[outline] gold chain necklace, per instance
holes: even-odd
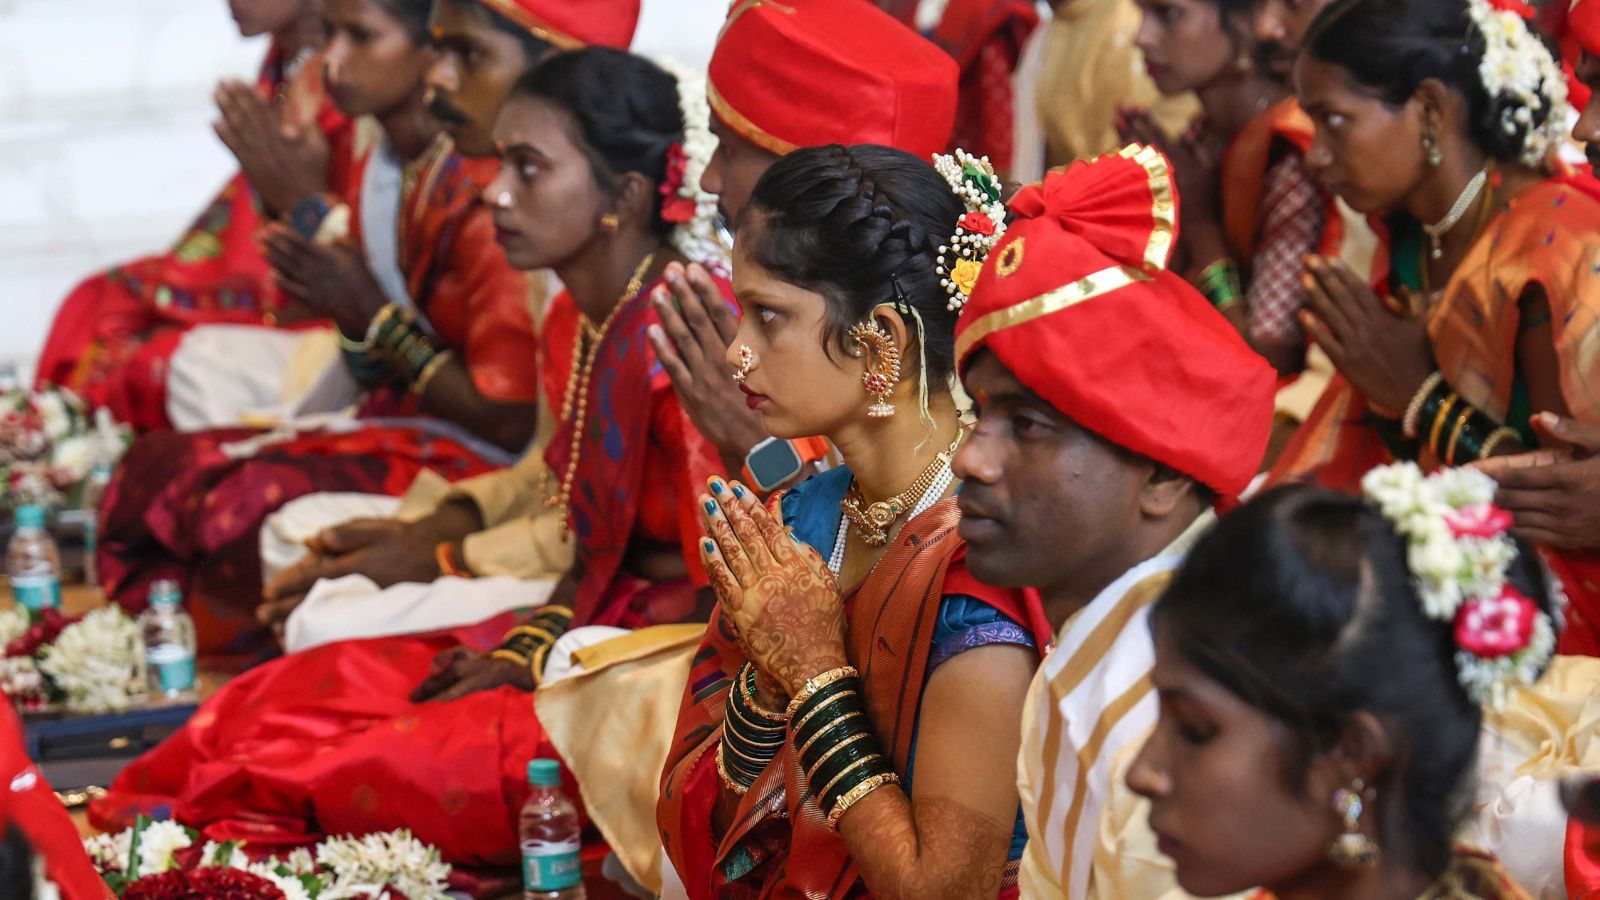
[[[578,327],[574,337],[572,366],[566,387],[560,420],[573,423],[569,455],[558,494],[551,496],[549,469],[541,475],[541,491],[546,497],[546,507],[562,509],[562,540],[566,540],[570,532],[570,498],[580,454],[581,443],[586,420],[589,388],[593,367],[603,340],[621,310],[637,297],[643,286],[643,278],[654,258],[653,251],[638,264],[623,294],[601,325],[597,327],[580,310]],[[584,346],[587,338],[589,345],[586,352]]]
[[[905,514],[932,485],[952,458],[963,437],[960,432],[945,451],[941,452],[918,476],[906,490],[891,498],[868,504],[857,481],[853,480],[845,498],[841,503],[842,512],[867,546],[876,547],[884,545],[888,539],[888,530],[901,516]]]

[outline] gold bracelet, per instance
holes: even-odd
[[[1501,426],[1491,433],[1484,442],[1479,452],[1479,459],[1487,459],[1493,449],[1506,440],[1521,440],[1521,435],[1515,429],[1505,426]]]
[[[884,757],[880,754],[876,753],[863,757],[848,765],[835,775],[827,785],[818,790],[813,790],[816,797],[826,797],[837,784],[841,782],[849,773],[869,763],[876,761],[883,761]]]
[[[1408,404],[1402,419],[1402,432],[1409,439],[1415,440],[1419,435],[1419,420],[1422,408],[1427,398],[1444,378],[1442,371],[1435,370],[1424,382]]]
[[[876,790],[887,785],[900,783],[900,777],[895,773],[891,772],[871,777],[852,789],[836,801],[828,816],[827,822],[830,828],[836,829],[840,818],[852,806]]]
[[[855,667],[847,665],[826,671],[820,674],[807,679],[800,691],[793,697],[787,710],[787,715],[792,717],[795,712],[820,689],[845,678],[858,677],[859,673]]]
[[[531,663],[531,659],[510,649],[497,649],[491,653],[491,658],[504,660],[514,662],[523,667],[528,667]]]
[[[773,712],[763,707],[758,703],[751,684],[754,680],[753,663],[746,662],[744,668],[740,673],[738,679],[742,694],[750,711],[770,722],[787,724],[788,716],[785,712]]]
[[[419,397],[425,395],[428,386],[438,373],[453,357],[453,351],[447,348],[438,352],[423,368],[411,388],[411,392]]]
[[[1464,408],[1458,417],[1453,427],[1447,447],[1446,465],[1454,466],[1455,450],[1460,437],[1468,421],[1475,410],[1470,404],[1463,401]]]
[[[730,776],[724,762],[722,751],[726,744],[719,741],[716,757],[716,764],[719,775],[725,787],[741,796],[748,792],[749,787],[740,784]]]
[[[536,689],[542,685],[544,668],[549,652],[553,646],[553,643],[539,645],[532,656],[530,664]]]
[[[1449,415],[1449,411],[1459,399],[1459,395],[1452,392],[1443,403],[1433,419],[1427,446],[1434,451],[1435,455],[1442,458],[1443,454],[1440,450],[1438,442],[1443,426]]]
[[[796,752],[803,755],[816,741],[830,730],[845,721],[857,716],[864,716],[861,710],[852,710],[817,730],[816,734],[810,737],[803,746],[796,748]]]
[[[508,640],[520,634],[526,634],[538,638],[542,638],[552,642],[558,638],[553,632],[536,625],[524,624],[516,627],[506,633],[502,640]]]
[[[842,691],[826,699],[815,708],[807,712],[792,728],[797,735],[810,720],[836,700],[857,694],[855,690],[851,689]]]
[[[819,758],[809,769],[806,774],[807,782],[811,782],[816,774],[831,756],[848,746],[871,736],[869,732],[860,732],[833,746]]]

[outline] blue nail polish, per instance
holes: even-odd
[[[710,486],[713,493],[719,495],[723,493],[724,489],[723,483],[720,481],[712,481]],[[737,496],[737,488],[735,493]]]
[[[733,493],[736,498],[743,499],[746,493],[741,485],[735,485],[733,488]]]
[[[715,514],[717,510],[717,506],[715,502],[708,499],[705,503],[705,509],[707,514]]]
[[[703,542],[704,550],[708,553],[714,553],[716,549],[714,542],[706,538]]]

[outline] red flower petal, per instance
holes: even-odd
[[[1454,625],[1454,634],[1457,645],[1476,656],[1486,659],[1500,658],[1522,650],[1531,642],[1537,611],[1536,605],[1510,585],[1506,585],[1499,596],[1494,598],[1480,597],[1463,604],[1457,613]]]
[[[967,231],[987,236],[995,234],[996,225],[987,214],[980,212],[970,212],[959,218],[957,226]]]
[[[1490,503],[1481,503],[1455,510],[1445,516],[1446,523],[1451,529],[1454,536],[1458,538],[1470,536],[1484,538],[1491,538],[1502,534],[1510,528],[1513,520],[1510,513]]]

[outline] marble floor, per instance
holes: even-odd
[[[0,367],[13,366],[26,378],[58,303],[81,277],[113,262],[165,247],[233,170],[230,156],[211,132],[211,89],[220,77],[251,77],[265,51],[265,41],[239,38],[222,0],[0,0]],[[726,0],[646,0],[636,49],[703,70]]]

